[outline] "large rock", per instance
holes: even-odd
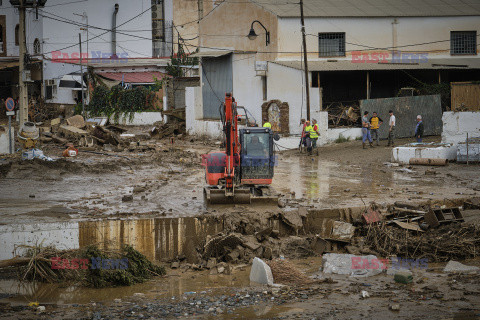
[[[469,266],[453,260],[452,260],[448,262],[443,271],[445,272],[452,273],[459,273],[478,272],[480,268],[475,266]]]
[[[250,280],[251,282],[255,282],[261,284],[273,285],[273,277],[271,269],[264,261],[256,257],[255,257],[253,261],[251,270],[250,275]]]

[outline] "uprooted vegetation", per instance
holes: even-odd
[[[383,223],[378,225],[371,225],[363,229],[361,233],[365,238],[365,244],[378,253],[383,256],[388,256],[395,255],[400,257],[413,258],[428,258],[430,262],[437,261],[444,262],[452,259],[459,260],[477,257],[480,244],[480,227],[476,225],[451,224],[423,233],[412,233],[405,230],[389,226]]]
[[[150,279],[154,276],[161,276],[166,274],[165,268],[154,264],[131,246],[125,245],[119,250],[106,250],[100,249],[96,246],[89,246],[82,249],[66,250],[58,250],[53,247],[28,247],[24,258],[12,259],[12,264],[23,264],[18,270],[18,274],[21,280],[39,281],[51,283],[68,282],[83,286],[99,288],[117,286],[127,286],[143,282]]]

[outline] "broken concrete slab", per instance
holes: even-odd
[[[367,277],[376,275],[382,272],[382,264],[378,258],[374,255],[362,256],[358,256],[350,254],[344,254],[328,253],[323,255],[323,273],[328,273],[348,275],[355,277]]]
[[[72,117],[66,119],[67,124],[74,127],[78,128],[82,128],[85,126],[85,122],[83,117],[80,115],[76,115]]]
[[[88,135],[88,132],[84,130],[77,128],[73,126],[67,125],[61,125],[58,132],[68,139],[69,138],[75,138],[75,139]]]
[[[51,127],[52,126],[59,125],[61,122],[61,118],[54,118],[56,119],[52,119],[50,122]]]
[[[452,273],[462,273],[479,272],[480,268],[475,266],[469,266],[453,260],[452,260],[448,262],[443,271],[445,272]]]
[[[345,222],[340,221],[328,220],[324,231],[323,236],[325,239],[341,241],[349,242],[353,236],[355,228],[352,224]]]
[[[250,275],[250,280],[251,282],[255,282],[261,284],[273,285],[273,275],[270,267],[262,260],[257,257],[255,257],[253,261],[251,270]]]

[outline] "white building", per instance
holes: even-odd
[[[309,69],[309,79],[311,110],[311,118],[326,118],[319,112],[332,103],[346,103],[362,99],[394,97],[400,89],[414,79],[429,84],[476,80],[480,80],[480,60],[478,56],[478,38],[480,34],[480,0],[460,1],[450,4],[442,0],[421,0],[413,2],[402,1],[394,3],[386,0],[348,0],[344,1],[304,0],[305,24]],[[283,133],[298,134],[301,130],[299,123],[301,118],[306,118],[306,105],[302,56],[302,43],[299,4],[290,2],[279,3],[273,0],[248,0],[244,1],[226,0],[204,18],[199,25],[200,32],[201,90],[196,90],[202,103],[194,105],[195,124],[187,124],[192,133],[219,134],[218,108],[226,92],[232,92],[239,105],[246,106],[259,124],[265,116]],[[256,19],[264,25],[266,30],[257,23],[252,24],[257,35],[255,41],[247,38],[251,25]],[[270,42],[266,41],[267,30]]]

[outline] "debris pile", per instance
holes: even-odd
[[[358,104],[354,103],[348,104],[350,105],[345,105],[341,103],[332,103],[324,109],[328,112],[328,121],[329,127],[350,126],[354,126],[359,123],[360,115],[360,109]]]
[[[185,132],[185,123],[173,122],[165,124],[160,122],[155,124],[153,128],[143,133],[128,133],[129,130],[113,124],[108,124],[108,118],[97,118],[85,120],[81,115],[76,115],[67,119],[57,118],[43,122],[39,127],[41,135],[40,140],[43,143],[54,143],[64,145],[71,143],[76,146],[83,148],[90,148],[94,149],[101,148],[107,151],[122,151],[126,149],[130,151],[136,151],[139,146],[145,141],[153,138],[160,139],[167,137],[181,137]]]
[[[451,224],[442,226],[437,229],[432,229],[427,232],[414,234],[402,229],[390,226],[385,223],[381,223],[376,225],[371,225],[362,228],[361,233],[364,236],[365,244],[382,256],[388,256],[395,255],[408,258],[428,258],[428,261],[448,261],[452,259],[461,259],[473,258],[479,255],[478,250],[480,243],[480,227],[475,225],[471,225]]]
[[[95,246],[90,246],[83,249],[63,250],[58,250],[53,247],[26,247],[26,253],[24,257],[18,257],[1,262],[0,267],[22,266],[18,269],[21,280],[33,280],[50,283],[65,282],[72,282],[76,284],[93,287],[126,286],[143,282],[155,276],[160,276],[166,273],[165,268],[154,264],[142,254],[129,245],[125,245],[119,250],[102,250]]]

